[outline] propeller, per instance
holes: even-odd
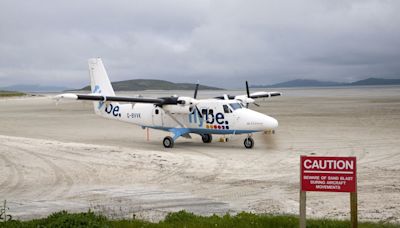
[[[196,109],[198,113],[200,118],[203,118],[203,116],[201,112],[198,108],[196,104],[195,109]]]
[[[247,97],[250,98],[250,93],[248,83],[248,81],[246,81],[246,89]]]
[[[197,83],[195,89],[193,98],[196,99],[197,97],[198,90],[199,86],[199,83]]]
[[[246,81],[246,91],[247,97],[248,99],[252,99],[250,95],[249,84],[248,86],[248,81]],[[259,107],[261,106],[253,101],[252,103],[258,107]],[[248,108],[249,104],[250,103],[246,103],[246,108]]]
[[[197,83],[195,87],[193,98],[191,97],[179,96],[175,95],[170,97],[165,97],[157,98],[161,101],[157,103],[155,103],[155,106],[158,106],[172,113],[194,113],[196,110],[198,113],[200,118],[203,118],[203,116],[197,105],[200,102],[196,99],[197,97],[199,87],[199,83]]]
[[[199,86],[199,82],[197,82],[195,89],[193,98],[196,99],[197,97]],[[194,106],[198,113],[201,119],[202,117],[203,119],[203,116],[201,112],[197,106],[198,105],[194,105]]]

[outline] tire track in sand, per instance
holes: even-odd
[[[222,172],[226,169],[227,165],[227,163],[225,159],[222,159],[217,156],[213,155],[210,155],[209,153],[201,151],[202,150],[194,149],[192,147],[191,151],[187,151],[186,153],[192,154],[199,155],[199,154],[215,161],[215,165],[212,170],[210,174],[203,177],[195,178],[203,182],[209,182],[214,181],[216,180],[218,176],[220,176]]]
[[[165,171],[161,169],[161,171],[160,169],[161,175],[159,175],[153,178],[149,179],[149,181],[158,183],[162,183],[169,180],[167,179],[173,177],[180,175],[184,173],[186,169],[190,168],[192,164],[192,161],[185,156],[183,155],[182,157],[183,161],[178,165],[174,165],[174,163],[170,164],[173,168],[169,170]]]
[[[0,185],[0,191],[1,195],[5,195],[7,198],[11,192],[11,195],[16,193],[16,191],[21,189],[24,184],[24,176],[22,170],[18,168],[18,165],[10,160],[7,156],[1,153],[0,154],[0,159],[4,161],[5,164],[9,164],[9,166],[11,171],[10,173],[5,180]]]
[[[52,155],[48,154],[38,153],[42,155],[50,158],[57,159],[74,163],[76,167],[76,163],[85,168],[85,173],[80,170],[79,175],[80,180],[85,179],[87,183],[90,183],[90,180],[94,180],[95,184],[101,182],[101,180],[97,175],[93,175],[99,171],[93,166],[95,165],[100,166],[98,165],[103,166],[119,167],[115,165],[109,165],[101,163],[92,162],[90,161],[91,164],[93,164],[93,165],[85,164],[89,161],[85,161],[65,156],[65,154],[71,154],[70,151],[63,149],[59,149],[58,152],[62,152],[61,156]],[[88,155],[86,154],[79,154],[84,157],[88,157]],[[83,174],[85,178],[82,178]],[[69,177],[73,178],[69,175]]]
[[[72,187],[73,183],[73,178],[70,177],[66,172],[66,171],[49,159],[44,156],[46,155],[40,155],[35,151],[26,149],[19,146],[16,146],[4,145],[10,148],[16,149],[29,155],[33,156],[37,158],[47,165],[51,169],[54,176],[55,177],[52,184],[51,183],[52,188],[47,187],[45,191],[41,191],[37,196],[38,197],[46,196],[48,199],[50,195],[56,194],[52,197],[56,198],[60,196],[64,196],[69,192]],[[20,189],[21,192],[24,189]],[[59,193],[55,192],[59,191]],[[22,172],[22,170],[19,171]]]

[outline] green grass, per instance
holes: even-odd
[[[21,96],[25,96],[26,94],[21,92],[9,91],[0,91],[0,97],[6,97]]]
[[[6,223],[0,223],[0,227],[88,227],[129,227],[160,228],[176,228],[219,227],[227,228],[234,227],[272,227],[277,228],[282,227],[298,227],[298,217],[290,215],[259,215],[243,212],[234,216],[227,214],[223,216],[214,215],[209,217],[196,215],[183,211],[168,214],[164,220],[158,223],[154,223],[138,220],[109,220],[104,216],[96,214],[92,212],[82,213],[69,213],[62,211],[51,215],[46,218],[27,221],[10,221]],[[307,222],[307,227],[327,227],[329,228],[350,227],[350,221],[345,221],[322,219],[309,219]],[[368,228],[383,227],[389,228],[400,227],[400,224],[378,223],[363,222],[359,224],[359,227],[364,227]]]

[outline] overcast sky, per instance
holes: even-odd
[[[66,1],[44,0],[1,0],[0,5],[0,87],[15,84],[35,84],[80,87],[89,84],[87,58],[102,57],[112,81],[140,78],[162,79],[177,82],[194,82],[225,87],[241,87],[246,79],[252,84],[269,84],[297,78],[303,78],[349,82],[369,77],[400,78],[400,0],[343,0],[277,1],[193,0],[152,0],[140,1],[70,0]]]

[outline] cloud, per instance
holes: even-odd
[[[348,81],[369,77],[400,77],[400,16],[397,12],[400,2],[393,0],[333,1],[324,0],[294,1],[205,1],[200,0],[188,1],[181,0],[169,1],[158,0],[146,1],[52,1],[46,0],[16,1],[6,0],[1,3],[0,12],[0,83],[6,85],[24,83],[78,87],[88,84],[87,58],[102,56],[112,81],[136,78],[156,78],[174,81],[194,82],[198,80],[206,84],[229,87],[241,87],[244,80],[250,80],[255,84],[267,84],[295,78],[310,78],[323,80]]]

